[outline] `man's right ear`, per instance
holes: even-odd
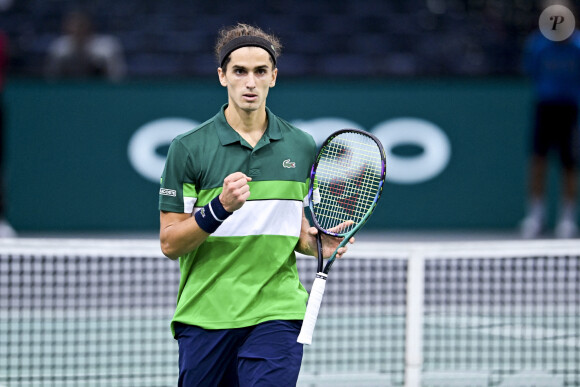
[[[223,87],[227,87],[227,80],[224,72],[220,66],[217,70],[220,83]]]

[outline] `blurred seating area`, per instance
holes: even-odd
[[[76,1],[54,0],[3,0],[0,12],[0,28],[5,31],[11,41],[10,75],[42,77],[48,45],[61,34],[62,18],[67,11],[80,7],[91,14],[97,32],[116,36],[122,43],[127,64],[127,78],[177,78],[215,75],[217,66],[213,54],[216,32],[220,27],[241,22],[255,24],[278,35],[285,47],[278,67],[287,76],[433,77],[446,76],[511,76],[519,74],[521,52],[526,36],[536,27],[540,10],[536,2],[528,0],[306,0],[205,1],[185,0],[96,0]]]

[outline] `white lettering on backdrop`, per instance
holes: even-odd
[[[431,122],[417,118],[407,117],[384,121],[375,126],[370,130],[381,142],[384,146],[387,160],[387,181],[399,184],[417,184],[434,178],[443,172],[449,163],[451,155],[451,146],[448,138],[443,130]],[[158,183],[161,176],[165,161],[165,155],[159,153],[158,149],[169,145],[174,137],[195,127],[199,124],[192,120],[181,118],[162,118],[148,123],[138,128],[129,141],[128,150],[128,157],[133,167],[140,175],[149,180]],[[343,128],[365,129],[355,122],[337,117],[325,117],[308,120],[296,120],[291,123],[311,134],[319,146],[334,131]],[[396,153],[395,149],[401,146],[412,146],[420,148],[421,152],[411,156],[404,156]]]

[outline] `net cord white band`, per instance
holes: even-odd
[[[297,342],[304,344],[311,345],[313,334],[322,300],[325,289],[327,276],[325,273],[318,273],[313,283],[310,294],[304,319],[300,333],[298,337]]]

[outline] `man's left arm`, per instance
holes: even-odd
[[[302,254],[316,257],[318,256],[317,249],[317,235],[319,231],[316,227],[311,226],[303,210],[300,235],[299,240],[294,250]],[[323,233],[322,238],[323,258],[329,258],[339,245],[344,238],[334,237]],[[336,258],[340,258],[348,251],[348,246],[346,245],[338,250]],[[355,242],[354,237],[349,240],[351,244]]]

